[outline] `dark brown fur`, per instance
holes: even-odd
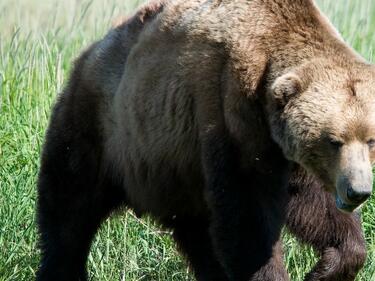
[[[270,84],[288,68],[317,56],[334,56],[334,63],[346,66],[347,60],[356,65],[364,62],[340,40],[334,30],[308,1],[275,0],[257,1],[247,10],[247,1],[209,1],[193,0],[171,5],[156,2],[143,8],[133,17],[118,26],[81,56],[77,62],[68,85],[55,106],[45,143],[39,180],[38,218],[41,235],[42,261],[37,280],[86,280],[85,265],[91,241],[101,221],[120,205],[128,205],[139,215],[150,213],[162,224],[173,229],[175,239],[193,267],[198,280],[252,280],[288,280],[282,263],[279,233],[287,215],[287,227],[303,242],[313,245],[322,255],[321,260],[305,280],[352,280],[364,262],[365,252],[360,222],[356,215],[341,214],[336,209],[331,195],[322,191],[319,182],[291,169],[292,165],[270,136],[265,96]],[[242,10],[270,17],[267,25],[260,28],[252,22],[240,22]],[[228,39],[219,32],[227,29],[239,35]],[[210,9],[215,11],[204,20],[194,20]],[[224,16],[234,21],[224,21],[226,26],[216,19]],[[207,21],[212,24],[210,31],[205,30]],[[271,31],[260,36],[262,30]]]
[[[288,231],[297,237],[300,242],[304,244],[311,245],[320,257],[319,261],[311,271],[304,279],[306,281],[354,281],[359,270],[364,266],[366,258],[366,247],[361,224],[360,216],[358,213],[350,214],[344,214],[335,208],[335,204],[333,196],[329,193],[323,190],[320,182],[309,176],[300,168],[296,168],[289,182],[289,193],[291,197],[288,205],[286,226]],[[274,255],[267,265],[262,268],[251,281],[272,281],[270,280],[282,281],[289,280],[283,264],[282,250],[280,244],[276,244],[274,251]]]

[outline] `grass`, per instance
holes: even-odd
[[[34,213],[36,193],[36,178],[39,162],[39,154],[52,103],[67,78],[73,58],[92,41],[101,37],[116,17],[126,14],[137,6],[141,1],[130,0],[66,0],[62,1],[54,0],[39,1],[33,0],[1,0],[0,5],[0,249],[0,281],[11,280],[31,280],[35,275],[39,257]],[[139,220],[130,213],[125,213],[111,218],[104,223],[93,244],[89,259],[89,273],[93,280],[193,280],[184,262],[178,255],[169,233],[161,232],[149,219]],[[375,33],[375,2],[371,0],[348,0],[326,1],[320,0],[319,4],[339,29],[347,41],[360,53],[369,60],[374,60]],[[286,234],[284,239],[285,259],[292,280],[302,280],[303,276],[317,259],[310,248],[298,245],[292,237]],[[375,201],[373,197],[363,210],[364,226],[369,254],[366,265],[357,280],[375,280]]]

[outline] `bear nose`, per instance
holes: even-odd
[[[347,197],[351,202],[356,204],[360,204],[367,200],[371,195],[371,191],[356,191],[351,187],[349,187],[347,191]]]

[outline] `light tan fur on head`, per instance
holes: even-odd
[[[270,118],[275,122],[274,139],[280,142],[286,156],[302,165],[311,172],[318,175],[326,184],[327,188],[336,193],[341,204],[345,204],[348,211],[352,211],[362,199],[366,199],[372,189],[372,166],[375,160],[375,98],[375,67],[358,63],[348,64],[341,64],[329,59],[319,59],[308,63],[276,79],[271,90],[271,112],[276,114]],[[363,197],[358,196],[357,200],[347,195],[348,189],[352,192],[362,193]]]

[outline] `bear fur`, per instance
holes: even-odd
[[[101,222],[115,209],[124,205],[132,209],[139,215],[150,214],[163,225],[172,229],[180,249],[187,257],[199,280],[288,280],[283,266],[279,238],[283,223],[303,241],[313,245],[323,257],[305,280],[353,280],[364,261],[365,251],[360,221],[357,215],[339,213],[334,204],[350,212],[367,198],[367,190],[353,203],[336,188],[333,179],[353,182],[373,180],[366,173],[375,156],[368,139],[372,140],[374,103],[365,102],[374,97],[369,91],[375,80],[375,69],[348,47],[310,0],[240,0],[230,1],[178,0],[151,3],[140,9],[137,14],[115,28],[103,39],[92,46],[77,60],[69,82],[54,108],[43,151],[38,187],[38,220],[41,237],[42,258],[37,280],[86,280],[85,264],[92,239]],[[348,178],[344,172],[351,169],[349,158],[364,168],[351,174],[366,174],[363,178]],[[340,132],[344,139],[330,141],[329,145],[317,145],[326,140],[326,131],[331,135]],[[355,150],[360,157],[352,157],[354,148],[343,143],[359,138]],[[339,201],[320,189],[323,185],[327,191],[338,193]],[[351,136],[335,123],[350,126]],[[347,158],[336,156],[338,150]],[[340,95],[329,92],[339,89]],[[328,125],[321,120],[333,121]]]
[[[350,281],[354,281],[358,272],[364,265],[366,258],[366,247],[361,225],[360,217],[358,213],[347,214],[343,213],[336,208],[332,194],[323,190],[321,182],[310,176],[301,168],[297,166],[294,170],[289,181],[288,189],[290,197],[287,209],[286,222],[286,229],[296,237],[301,242],[308,245],[311,245],[320,256],[320,260],[304,278],[305,281],[335,280]],[[283,255],[281,241],[274,246],[273,256],[266,265],[261,268],[251,280],[254,281],[269,281],[273,280],[282,281],[290,280],[283,264]]]

